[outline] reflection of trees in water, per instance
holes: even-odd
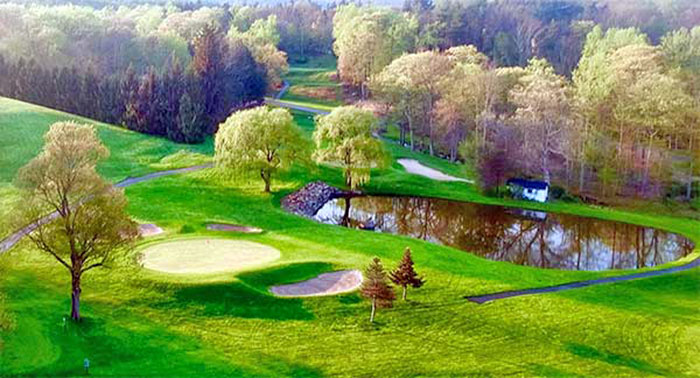
[[[507,210],[500,207],[425,198],[397,197],[360,197],[352,199],[346,218],[345,200],[339,200],[328,205],[337,209],[324,209],[324,214],[335,214],[334,223],[355,227],[371,224],[381,231],[402,234],[462,249],[490,259],[540,267],[579,270],[630,269],[662,264],[690,254],[694,244],[684,237],[658,230],[620,223],[566,215],[549,214],[541,217],[521,216],[514,210]]]

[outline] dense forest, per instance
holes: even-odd
[[[398,125],[400,142],[414,149],[470,163],[485,190],[498,189],[506,178],[518,175],[546,180],[571,193],[593,200],[622,196],[690,198],[698,194],[700,134],[697,124],[700,95],[700,5],[691,0],[622,2],[611,0],[408,0],[392,7],[305,1],[278,2],[265,5],[188,3],[160,5],[52,5],[0,4],[0,94],[46,105],[180,141],[198,142],[234,110],[258,103],[265,92],[277,88],[290,63],[304,63],[310,56],[333,54],[338,57],[338,75],[348,92],[370,102],[390,125]]]
[[[338,8],[334,19],[334,46],[340,79],[387,115],[390,123],[399,125],[399,141],[411,148],[457,160],[465,160],[473,167],[485,190],[498,189],[508,177],[523,176],[544,180],[558,186],[557,194],[567,192],[595,202],[617,197],[667,197],[690,199],[697,195],[700,160],[699,95],[697,83],[700,76],[700,26],[689,29],[682,25],[696,25],[694,7],[676,8],[676,14],[657,13],[644,20],[633,6],[624,18],[611,17],[611,7],[586,2],[484,2],[481,16],[471,19],[463,13],[458,20],[468,20],[453,38],[438,16],[458,14],[457,9],[440,13],[446,3],[411,2],[403,12],[386,8],[345,5]],[[477,32],[470,37],[468,31],[475,23]],[[409,11],[417,7],[428,12]]]

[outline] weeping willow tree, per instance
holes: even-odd
[[[345,106],[334,109],[330,114],[316,117],[317,126],[313,138],[317,148],[313,156],[316,162],[342,166],[344,173],[345,183],[349,188],[354,189],[367,183],[370,179],[370,172],[372,167],[380,168],[386,165],[386,154],[380,141],[372,136],[372,131],[377,121],[372,112],[351,106]]]
[[[289,169],[296,162],[305,162],[308,158],[305,141],[301,131],[295,123],[289,111],[284,109],[270,109],[263,106],[237,112],[232,115],[222,124],[216,135],[215,145],[217,166],[230,173],[237,174],[244,174],[248,173],[259,174],[264,183],[264,192],[270,192],[273,174]]]

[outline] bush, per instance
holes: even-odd
[[[192,233],[196,230],[190,225],[186,224],[181,227],[179,232],[182,234]]]
[[[552,199],[561,201],[566,202],[574,202],[576,203],[581,202],[580,198],[567,192],[566,189],[560,186],[554,185],[550,187],[550,193],[549,197]]]

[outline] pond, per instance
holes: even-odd
[[[634,269],[659,265],[676,260],[691,253],[695,245],[690,240],[680,235],[660,230],[623,223],[576,216],[430,198],[405,197],[362,196],[347,200],[343,198],[330,200],[315,214],[314,219],[320,222],[382,232],[405,235],[456,248],[490,259],[543,268],[595,271],[613,269]]]

